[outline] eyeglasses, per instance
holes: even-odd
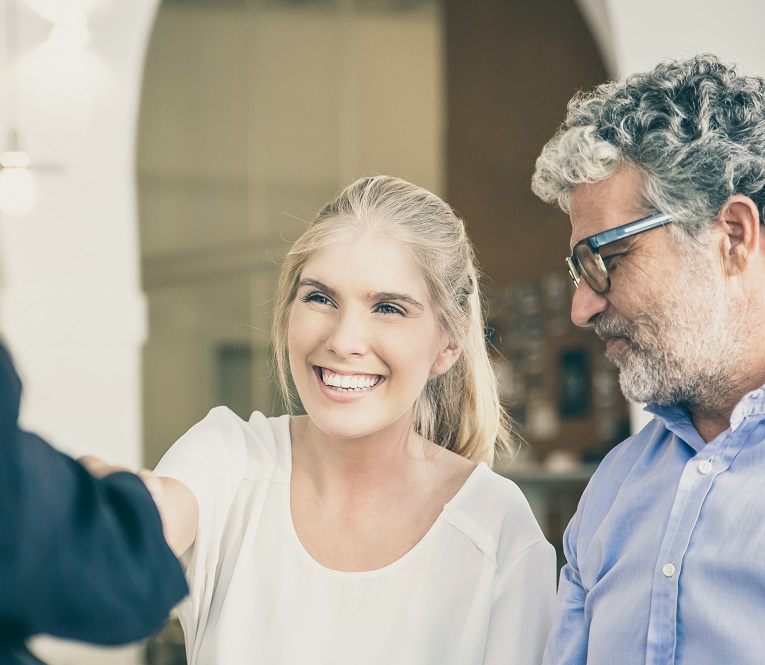
[[[664,214],[657,214],[590,236],[580,241],[575,245],[571,256],[565,259],[569,274],[577,288],[582,278],[597,295],[604,295],[611,289],[611,283],[607,268],[600,254],[600,248],[606,245],[643,232],[671,223],[671,216]]]

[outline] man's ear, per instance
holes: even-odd
[[[440,350],[430,369],[431,376],[435,376],[440,375],[448,371],[457,360],[461,354],[461,350],[456,344],[450,343]]]
[[[760,216],[756,205],[750,198],[742,195],[734,195],[724,205],[719,216],[719,222],[724,233],[723,258],[724,264],[729,275],[735,275],[744,272],[751,262],[758,254],[762,247]]]

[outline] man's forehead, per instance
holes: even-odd
[[[583,183],[573,188],[570,196],[571,246],[585,238],[639,219],[649,213],[644,202],[642,177],[633,169],[623,168],[612,177],[596,183]]]

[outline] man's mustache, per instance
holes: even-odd
[[[630,322],[617,316],[601,314],[595,321],[593,327],[595,332],[601,340],[605,341],[610,338],[617,337],[623,338],[631,348],[637,347],[632,336],[634,325]]]
[[[611,337],[628,337],[628,332],[625,322],[617,321],[613,316],[608,317],[601,314],[594,323],[594,330],[599,337],[604,340]]]

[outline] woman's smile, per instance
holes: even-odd
[[[315,370],[324,385],[337,390],[357,392],[367,391],[377,385],[384,378],[377,374],[354,374],[340,373],[328,368],[320,367],[315,367]]]

